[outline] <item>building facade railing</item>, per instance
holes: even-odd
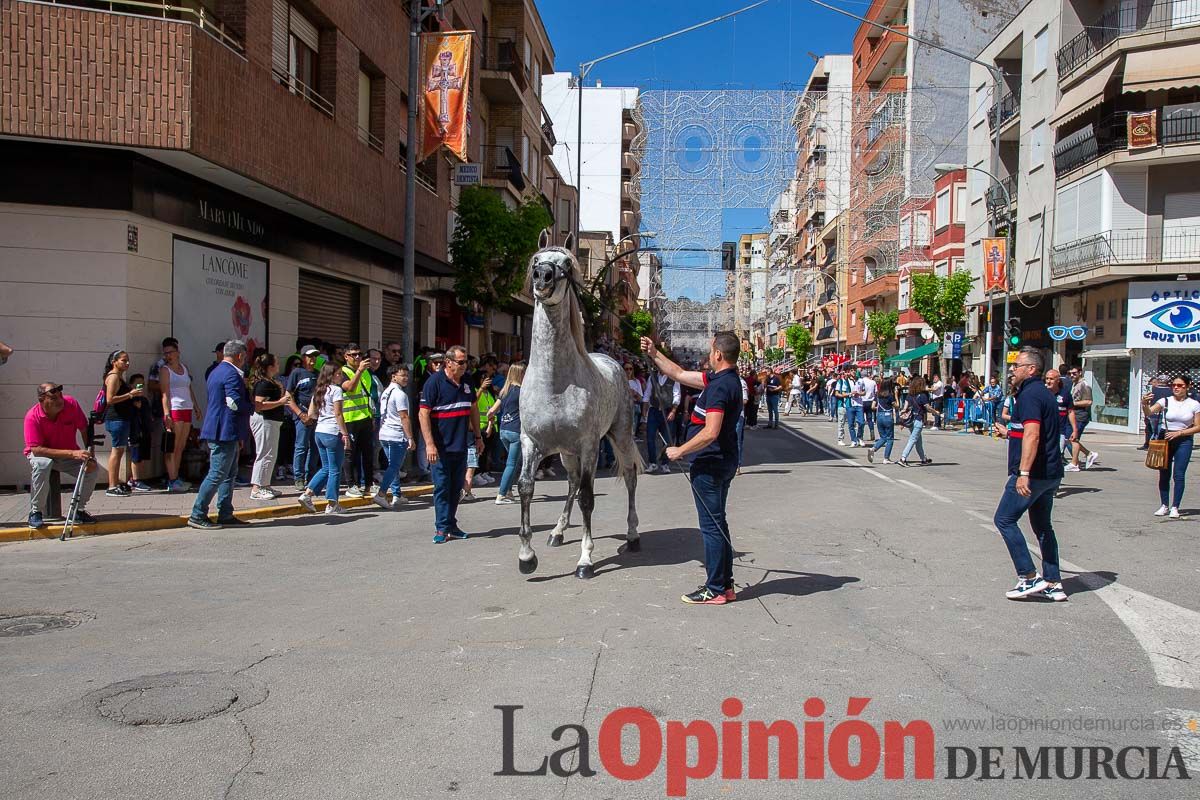
[[[1056,55],[1059,79],[1066,77],[1081,67],[1094,55],[1122,36],[1138,33],[1200,24],[1200,6],[1193,0],[1116,0],[1096,19],[1085,25],[1083,30],[1059,49]]]
[[[1189,262],[1200,260],[1200,226],[1179,226],[1154,230],[1138,229],[1122,229],[1105,231],[1053,247],[1051,257],[1051,273],[1053,278],[1060,278],[1100,267],[1114,265]]]
[[[1140,112],[1117,111],[1090,125],[1090,131],[1084,129],[1065,138],[1055,149],[1055,162],[1056,174],[1060,176],[1113,152],[1128,149],[1128,118],[1130,114]],[[1200,117],[1189,105],[1180,107],[1167,106],[1157,109],[1156,126],[1156,140],[1158,145],[1176,145],[1200,142]]]
[[[1017,117],[1020,113],[1020,100],[1021,96],[1020,89],[1016,88],[1001,98],[999,102],[993,105],[989,112],[989,126],[993,130],[999,126],[1003,126],[1009,121]]]
[[[172,2],[145,0],[41,0],[52,4],[83,8],[88,10],[176,20],[194,25],[239,54],[244,55],[244,45],[239,35],[228,26],[214,13],[198,0],[176,0]]]

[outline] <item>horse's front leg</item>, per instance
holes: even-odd
[[[518,489],[521,505],[521,517],[519,557],[519,569],[522,574],[531,574],[537,569],[538,560],[531,543],[532,535],[530,508],[535,486],[535,474],[542,455],[532,439],[522,434],[520,441],[522,456],[521,472],[518,482]]]
[[[577,578],[589,579],[595,576],[592,561],[593,542],[592,535],[592,514],[594,507],[594,482],[595,464],[594,460],[582,466],[578,487],[578,494],[579,504],[583,519],[583,533],[581,541],[581,554],[575,574]]]
[[[561,453],[560,459],[567,471],[568,477],[568,492],[564,507],[557,524],[549,535],[547,543],[549,547],[558,547],[563,544],[565,531],[570,526],[570,518],[579,487],[580,471],[580,460],[578,456]]]

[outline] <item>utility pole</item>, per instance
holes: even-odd
[[[408,123],[406,140],[405,179],[405,205],[403,255],[403,315],[405,322],[402,345],[403,362],[412,366],[415,358],[414,333],[417,322],[415,316],[415,300],[416,156],[419,140],[418,132],[419,106],[423,94],[420,90],[420,49],[422,25],[427,18],[436,14],[440,17],[443,12],[443,0],[434,0],[433,5],[427,5],[425,0],[409,0],[410,24],[408,79]]]

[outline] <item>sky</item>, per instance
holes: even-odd
[[[806,83],[815,64],[814,55],[849,53],[857,22],[803,0],[772,0],[743,14],[596,65],[587,76],[589,85],[600,79],[605,85],[635,86],[643,90],[748,89],[799,89]],[[556,70],[576,72],[580,63],[751,5],[754,0],[536,0],[554,50]],[[724,210],[722,240],[735,242],[740,234],[767,229],[767,208]],[[703,302],[712,291],[723,292],[723,278],[718,274],[705,279],[692,272],[664,282],[680,287],[668,294],[685,294]],[[871,5],[865,0],[831,0],[835,4],[860,15]],[[690,290],[682,285],[695,281]]]

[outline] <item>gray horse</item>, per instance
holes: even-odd
[[[584,339],[584,324],[577,292],[580,278],[577,261],[567,249],[549,246],[536,252],[530,262],[530,286],[535,302],[530,356],[521,391],[521,440],[522,466],[518,486],[521,503],[519,567],[524,575],[535,571],[539,562],[531,544],[530,506],[534,490],[536,469],[543,458],[557,453],[568,472],[569,484],[567,500],[559,520],[548,539],[548,546],[561,546],[576,495],[585,523],[576,577],[593,578],[591,517],[594,506],[594,480],[601,438],[607,437],[616,455],[619,475],[623,478],[628,491],[627,550],[640,551],[635,495],[641,457],[634,443],[628,385],[621,366],[607,355],[588,353]]]

